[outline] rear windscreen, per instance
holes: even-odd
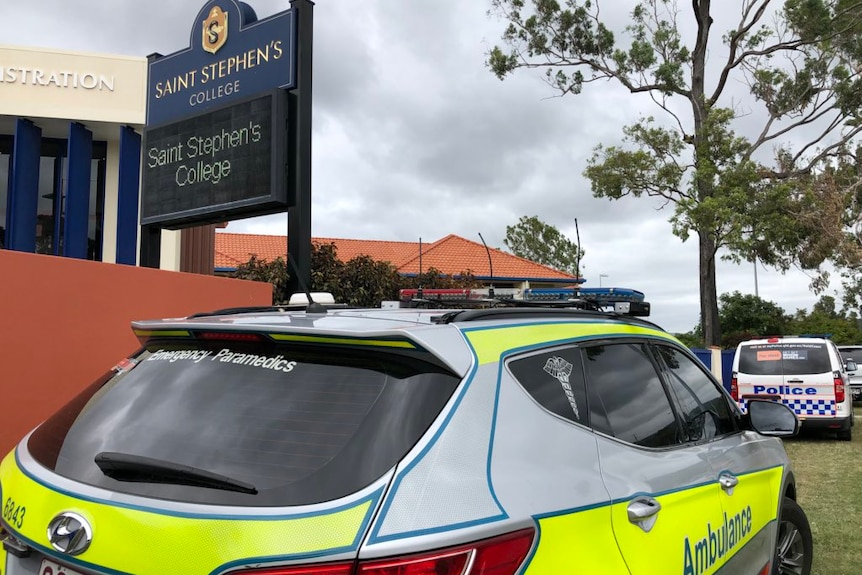
[[[831,373],[832,369],[827,346],[819,343],[765,343],[767,344],[743,345],[740,349],[738,372],[749,375],[798,375]]]
[[[402,355],[347,348],[288,347],[274,344],[222,342],[182,344],[164,343],[151,345],[128,364],[114,370],[38,428],[29,441],[30,452],[41,464],[68,478],[106,489],[159,498],[205,503],[275,506],[308,504],[335,499],[360,490],[392,468],[422,436],[454,392],[460,379],[437,365]],[[105,456],[185,466],[253,487],[255,494],[219,487],[176,484],[163,472],[155,473],[133,466],[131,476],[122,481],[109,477],[103,468]]]

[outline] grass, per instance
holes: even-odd
[[[798,501],[807,514],[811,526],[814,543],[814,557],[812,575],[859,575],[862,571],[862,464],[862,408],[856,407],[856,424],[851,442],[837,441],[834,436],[805,434],[783,441],[793,465],[797,483]]]

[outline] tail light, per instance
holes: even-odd
[[[834,372],[834,391],[835,399],[836,403],[843,403],[845,400],[845,386],[843,380],[838,372]]]
[[[312,566],[272,568],[244,572],[248,575],[514,575],[522,565],[532,545],[535,533],[534,529],[526,529],[467,545],[454,547],[421,554],[362,561],[355,565],[351,563],[327,564]]]
[[[518,571],[533,543],[534,529],[526,529],[505,535],[481,541],[471,545],[447,549],[431,553],[390,559],[361,562],[357,571],[358,575],[512,575]]]
[[[732,376],[730,387],[730,392],[732,397],[735,401],[739,401],[739,393],[738,380],[735,373]]]

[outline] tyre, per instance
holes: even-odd
[[[773,571],[773,575],[810,575],[813,556],[813,543],[811,531],[806,515],[796,502],[789,498],[784,497],[780,514]]]
[[[837,438],[842,441],[852,441],[852,428],[847,428],[849,429],[838,431],[837,434]]]

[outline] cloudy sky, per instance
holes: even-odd
[[[670,331],[689,331],[699,320],[697,244],[695,239],[683,243],[670,232],[671,211],[646,198],[615,201],[596,199],[582,174],[594,145],[619,143],[623,127],[643,115],[660,113],[644,95],[633,96],[609,83],[591,85],[579,96],[556,97],[537,71],[521,71],[501,83],[485,66],[486,52],[497,43],[505,24],[487,13],[491,0],[364,0],[361,4],[339,0],[317,0],[315,7],[313,178],[312,234],[320,237],[432,242],[451,233],[477,241],[480,232],[491,246],[503,248],[506,226],[515,224],[521,216],[537,216],[575,240],[575,219],[586,254],[581,266],[590,286],[610,285],[643,290],[653,307],[652,319]],[[199,0],[35,0],[20,2],[0,1],[0,21],[6,22],[0,43],[141,56],[156,52],[167,54],[186,47],[195,18],[204,2]],[[784,275],[761,266],[757,270],[758,294],[790,312],[813,305],[818,298],[808,290],[809,278],[798,270]],[[750,263],[740,266],[722,263],[718,267],[718,292],[755,293],[755,266]],[[286,214],[232,222],[226,231],[283,235],[287,232]],[[603,4],[603,15],[624,25],[632,2],[616,0]],[[260,18],[290,7],[286,0],[249,0]]]

